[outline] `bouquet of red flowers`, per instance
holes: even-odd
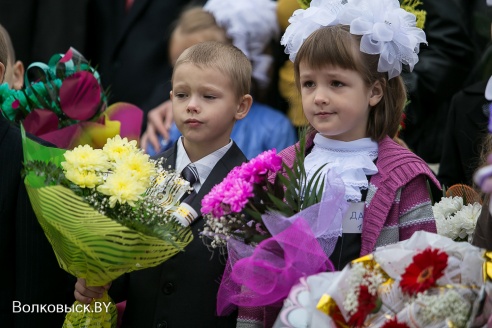
[[[353,261],[341,271],[322,273],[301,279],[299,283],[293,287],[273,327],[371,327],[394,328],[427,327],[482,327],[486,325],[492,312],[490,264],[490,254],[468,243],[456,242],[443,236],[418,230],[410,239],[379,248],[373,253]]]
[[[0,86],[0,96],[1,112],[8,120],[18,123],[22,122],[26,131],[43,139],[61,148],[72,149],[79,145],[88,144],[95,148],[102,148],[108,138],[118,135],[133,140],[138,140],[140,134],[143,112],[136,106],[126,103],[115,103],[107,108],[107,97],[101,85],[98,73],[77,50],[70,48],[64,55],[60,54],[53,55],[47,64],[39,62],[33,63],[27,68],[25,76],[25,88],[21,90],[13,90],[5,83]]]

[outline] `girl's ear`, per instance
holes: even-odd
[[[372,107],[378,104],[382,98],[384,94],[383,92],[383,88],[380,81],[376,81],[371,88],[371,91],[369,101],[369,105]]]
[[[242,97],[242,98],[239,104],[235,115],[235,119],[238,120],[243,119],[248,113],[252,104],[253,99],[251,95],[247,94]]]

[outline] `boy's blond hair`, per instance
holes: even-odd
[[[195,65],[201,68],[211,68],[219,70],[223,74],[229,77],[232,88],[235,94],[239,99],[250,92],[252,67],[250,62],[241,50],[232,45],[214,41],[207,41],[192,46],[184,51],[175,63],[173,73],[180,65],[188,63]]]

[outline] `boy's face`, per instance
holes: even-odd
[[[185,139],[185,145],[192,144],[203,149],[208,149],[212,152],[226,145],[229,141],[231,132],[235,121],[243,118],[247,113],[251,104],[251,97],[246,95],[239,99],[232,89],[230,78],[214,68],[202,68],[190,63],[184,63],[176,67],[173,75],[171,96],[174,119],[178,128]]]

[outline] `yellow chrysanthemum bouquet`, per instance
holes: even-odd
[[[53,248],[60,266],[74,276],[86,279],[88,285],[98,286],[105,285],[125,273],[158,265],[182,250],[192,240],[193,236],[190,229],[180,224],[177,214],[180,199],[189,189],[189,183],[180,177],[178,173],[165,171],[162,161],[153,160],[137,148],[136,141],[130,141],[118,135],[108,140],[103,149],[93,149],[90,145],[79,146],[71,150],[46,147],[23,136],[25,183],[36,216]],[[93,301],[88,308],[76,301],[67,314],[63,327],[116,327],[116,308],[106,293],[103,298]]]

